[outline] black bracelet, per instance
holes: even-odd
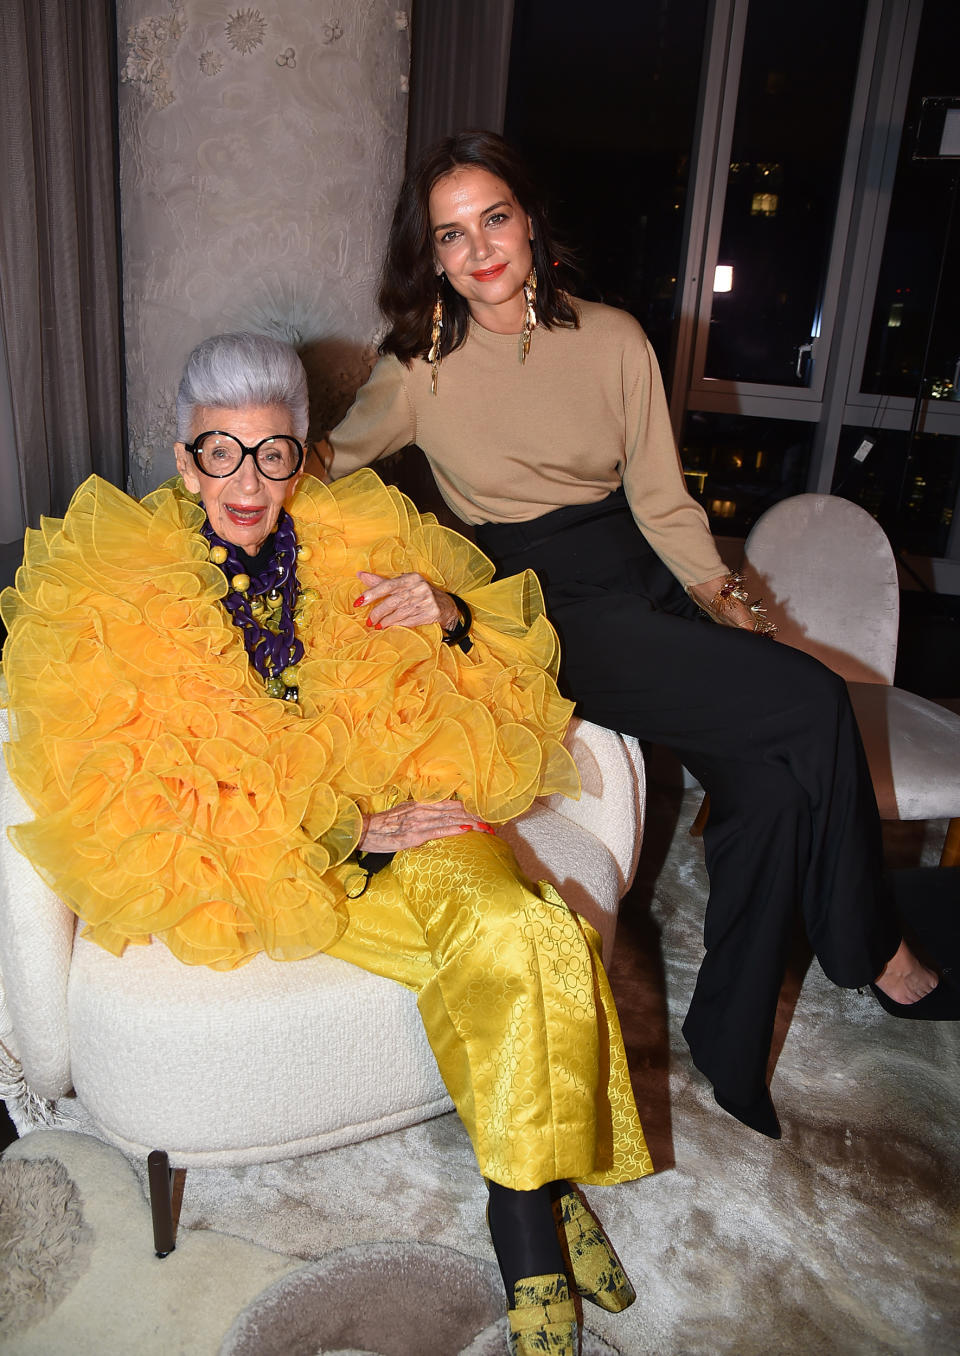
[[[365,852],[359,848],[354,851],[349,860],[355,863],[360,869],[363,874],[363,883],[361,888],[354,893],[348,893],[348,898],[353,899],[360,898],[365,892],[373,876],[390,865],[395,855],[395,852]]]
[[[372,875],[376,874],[390,864],[395,856],[395,852],[367,852],[359,848],[357,852],[359,863]]]
[[[472,613],[468,605],[456,594],[448,593],[457,608],[459,614],[457,623],[453,629],[444,634],[443,643],[450,645],[458,645],[464,653],[469,652],[473,644],[469,637],[469,633],[472,626]]]

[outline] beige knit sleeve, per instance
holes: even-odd
[[[650,545],[685,587],[713,580],[727,571],[717,551],[704,510],[687,492],[669,418],[661,376],[652,348],[641,330],[636,344],[630,344],[623,356],[625,424],[625,462],[623,483],[633,516]]]
[[[328,440],[332,450],[332,460],[328,468],[331,479],[339,479],[382,458],[400,450],[416,440],[416,417],[407,391],[402,364],[394,355],[384,355],[379,358],[366,382],[342,421],[329,435]]]

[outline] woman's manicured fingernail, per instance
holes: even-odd
[[[464,831],[470,831],[474,826],[467,824],[462,824],[458,827]]]
[[[371,618],[368,617],[365,623],[367,627],[371,628],[375,625]]]
[[[359,607],[365,604],[365,595],[362,594],[354,601],[353,606],[355,607]]]
[[[374,628],[374,629],[381,630],[383,629],[382,625],[380,622],[376,622]]]

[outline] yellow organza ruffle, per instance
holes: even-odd
[[[432,515],[419,515],[408,499],[367,469],[326,487],[309,477],[302,482],[291,508],[300,544],[310,546],[310,558],[298,568],[301,585],[317,593],[317,602],[304,618],[301,699],[305,716],[335,713],[348,730],[349,749],[337,787],[370,812],[406,799],[429,800],[455,796],[490,822],[503,822],[526,810],[537,795],[560,791],[577,796],[580,787],[572,760],[561,742],[572,708],[554,685],[559,657],[556,635],[545,616],[539,583],[531,572],[491,585],[492,563],[461,535],[439,525]],[[353,606],[362,591],[359,569],[389,577],[413,571],[466,600],[474,618],[471,651],[445,645],[439,626],[374,630],[366,626],[367,609]]]
[[[491,585],[492,567],[480,553],[365,470],[329,489],[305,476],[291,506],[300,542],[312,549],[299,570],[301,584],[316,594],[304,618],[299,707],[267,696],[220,601],[228,589],[199,532],[204,513],[177,481],[138,504],[95,476],[79,488],[63,520],[48,519],[26,537],[24,563],[0,604],[9,633],[3,660],[12,720],[7,765],[37,818],[10,831],[15,844],[86,924],[87,935],[114,953],[156,935],[184,962],[231,969],[262,949],[276,959],[296,959],[329,948],[346,926],[345,901],[358,876],[349,858],[360,836],[360,813],[404,800],[460,796],[471,809],[497,822],[522,811],[537,795],[559,790],[576,795],[576,772],[560,741],[571,709],[553,684],[558,652],[533,575]],[[388,575],[415,570],[464,597],[475,612],[474,647],[468,655],[442,644],[439,628],[371,630],[355,603],[361,568]]]

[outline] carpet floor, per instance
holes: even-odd
[[[781,1003],[771,1090],[785,1132],[779,1144],[760,1137],[721,1112],[690,1062],[679,1030],[699,963],[705,881],[700,844],[686,835],[697,797],[654,787],[640,878],[624,905],[611,974],[656,1173],[642,1182],[588,1192],[639,1291],[636,1305],[618,1317],[587,1306],[584,1356],[767,1356],[771,1353],[945,1356],[960,1349],[960,1023],[901,1022],[885,1014],[871,996],[834,989],[798,947]],[[485,1195],[462,1127],[452,1114],[382,1138],[294,1161],[187,1173],[176,1253],[157,1262],[149,1249],[149,1211],[134,1171],[117,1152],[72,1131],[36,1131],[10,1148],[0,1166],[56,1158],[75,1184],[82,1209],[81,1250],[72,1277],[28,1302],[16,1332],[0,1318],[0,1352],[31,1356],[60,1351],[198,1356],[337,1356],[501,1356],[506,1351],[499,1285],[483,1216]]]

